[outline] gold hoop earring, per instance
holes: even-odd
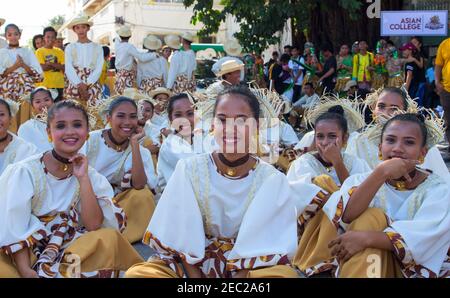
[[[378,156],[379,160],[383,160],[383,157],[381,151],[379,151]]]
[[[89,140],[90,136],[90,134],[88,134],[86,138],[86,141]]]
[[[53,142],[53,140],[51,136],[49,134],[48,137],[48,142],[51,143]]]
[[[424,157],[422,156],[420,156],[418,160],[420,164],[423,164],[424,162]]]

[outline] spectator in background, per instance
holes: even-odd
[[[322,86],[325,93],[333,92],[335,88],[337,75],[336,71],[337,69],[337,65],[336,58],[333,53],[333,48],[330,44],[326,44],[321,47],[322,54],[325,60],[324,66],[322,72],[318,73],[319,79],[318,84]]]
[[[417,50],[417,54],[418,58],[415,58],[414,56],[414,61],[419,68],[424,70],[427,64],[428,56],[424,50],[423,47],[423,41],[421,37],[415,36],[411,38],[410,43],[411,43],[415,46]]]
[[[43,32],[44,42],[44,46],[36,50],[35,54],[44,72],[44,81],[38,86],[43,86],[49,89],[55,89],[58,93],[58,97],[54,100],[57,102],[63,99],[63,92],[65,84],[64,80],[65,62],[65,53],[60,49],[53,46],[55,42],[57,34],[56,30],[52,27],[46,27]]]
[[[44,42],[42,33],[37,35],[35,35],[32,40],[32,43],[34,50],[35,51],[44,46]]]
[[[301,95],[304,73],[303,74],[305,63],[305,62],[304,58],[300,56],[300,51],[299,47],[295,46],[292,49],[292,54],[291,58],[289,62],[289,67],[292,72],[293,79],[294,85],[294,89],[293,93],[292,102],[294,103],[299,99]]]
[[[346,85],[347,82],[351,80],[352,74],[352,56],[350,53],[349,45],[343,44],[340,49],[340,51],[337,57],[337,81],[336,86],[335,88],[338,93],[343,91],[343,89]]]
[[[101,75],[99,81],[102,87],[102,91],[103,95],[105,98],[110,96],[111,94],[110,89],[107,83],[109,65],[110,61],[109,62],[110,54],[110,48],[107,46],[102,46],[103,52],[103,57],[104,61]]]
[[[425,102],[425,106],[428,108],[432,108],[432,109],[436,108],[439,103],[439,97],[437,93],[436,94],[435,75],[435,65],[436,57],[432,57],[431,60],[431,64],[429,68],[427,69],[426,74],[426,87]]]
[[[366,41],[360,41],[358,45],[359,47],[359,52],[354,55],[353,60],[353,70],[352,79],[356,81],[358,84],[359,89],[363,89],[370,90],[371,88],[372,73],[374,70],[374,56],[372,52],[368,52],[368,46]]]
[[[56,40],[55,39],[54,47],[58,48],[64,51],[64,38],[61,33],[57,33]]]
[[[405,66],[405,87],[412,99],[417,99],[417,101],[419,106],[423,106],[424,104],[425,82],[426,84],[425,74],[424,70],[419,67],[415,62],[408,62]],[[403,53],[404,58],[410,61],[414,58],[419,60],[420,58],[417,48],[411,43],[405,43],[400,49]]]
[[[291,79],[291,74],[289,69],[289,65],[290,57],[288,54],[284,54],[280,57],[280,61],[273,66],[272,75],[272,86],[276,91],[278,93],[281,95],[287,90],[290,85]]]
[[[355,41],[352,46],[352,54],[353,56],[359,53],[360,52],[359,47],[359,41]]]
[[[291,45],[288,45],[284,46],[284,54],[286,54],[290,56],[292,56],[292,47]]]
[[[437,94],[440,96],[440,101],[442,106],[444,110],[444,116],[446,124],[446,133],[447,141],[450,141],[450,38],[446,38],[440,45],[438,49],[436,58],[435,75],[435,82]],[[447,148],[448,152],[450,153],[450,147]]]
[[[279,57],[279,53],[276,51],[275,50],[272,54],[272,58],[267,62],[266,61],[264,69],[266,82],[269,87],[270,84],[271,79],[272,81],[272,74],[273,66],[277,64]]]
[[[293,104],[293,108],[300,108],[304,110],[305,109],[311,108],[320,101],[320,100],[319,96],[315,93],[314,85],[310,82],[304,84],[303,91],[304,95],[298,101]]]

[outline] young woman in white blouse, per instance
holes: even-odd
[[[35,154],[20,162],[8,167],[0,178],[0,263],[0,277],[25,277],[30,278],[43,277],[47,278],[60,277],[115,277],[114,271],[126,269],[142,259],[120,233],[124,229],[126,218],[122,210],[113,203],[113,190],[107,179],[89,166],[87,157],[78,153],[88,136],[88,115],[81,105],[73,101],[61,101],[50,109],[48,115],[48,133],[53,142],[52,150],[39,154]],[[73,266],[74,260],[79,262],[79,266]]]
[[[221,148],[210,154],[200,154],[178,161],[175,170],[164,191],[153,216],[143,241],[158,252],[148,262],[136,265],[127,271],[126,277],[187,277],[191,278],[206,277],[226,278],[259,277],[296,277],[297,273],[289,266],[291,257],[296,247],[296,214],[288,181],[282,173],[256,156],[256,139],[260,110],[258,99],[246,88],[234,87],[219,95],[214,110],[214,137]],[[238,122],[247,120],[254,125],[239,125]],[[228,119],[235,120],[230,128],[226,123]]]
[[[107,118],[110,128],[91,132],[90,137],[86,144],[86,153],[92,166],[101,174],[105,176],[114,188],[116,195],[114,199],[124,210],[127,216],[127,227],[124,234],[131,243],[141,240],[154,209],[155,205],[152,191],[156,186],[157,181],[150,152],[139,144],[145,133],[138,125],[138,113],[136,101],[126,97],[119,97],[112,100],[108,105]]]
[[[18,136],[22,138],[28,142],[34,144],[38,148],[39,152],[45,152],[51,149],[52,145],[48,138],[47,131],[47,125],[46,114],[48,109],[53,105],[54,101],[51,91],[43,87],[38,87],[30,94],[28,98],[33,110],[34,117],[21,125],[18,131]]]
[[[33,90],[35,85],[43,80],[43,71],[36,57],[32,51],[26,48],[20,47],[19,42],[22,32],[16,24],[10,24],[5,27],[5,36],[8,42],[8,47],[0,49],[0,97],[17,101],[23,96]],[[13,124],[11,131],[16,132],[21,123],[27,121],[31,116],[31,109],[28,103],[23,103],[17,116],[17,120]]]
[[[13,134],[8,131],[12,120],[18,109],[18,104],[9,100],[7,101],[0,98],[0,176],[8,165],[18,162],[34,154],[38,153],[38,149],[32,144]]]

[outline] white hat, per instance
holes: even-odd
[[[217,52],[212,48],[208,48],[204,50],[204,54],[207,59],[211,59],[215,57],[217,57]]]
[[[161,48],[162,44],[161,40],[155,36],[153,35],[149,35],[145,37],[143,41],[143,44],[146,49],[153,50],[157,50]]]
[[[0,26],[1,26],[7,21],[5,19],[1,18],[0,19]]]
[[[242,48],[238,41],[233,39],[234,40],[228,40],[224,45],[224,49],[226,53],[230,56],[240,56],[242,52]]]
[[[131,29],[129,26],[125,25],[121,27],[120,27],[118,31],[117,32],[120,37],[126,38],[131,37],[132,34]]]
[[[75,18],[69,23],[68,27],[72,29],[73,29],[74,26],[79,25],[83,25],[81,24],[87,25],[91,27],[93,26],[93,22],[91,21],[89,21],[89,17],[87,16],[80,16]]]
[[[163,87],[158,87],[150,92],[149,95],[150,97],[154,98],[158,95],[161,94],[165,94],[169,97],[172,96],[172,93],[167,89]]]
[[[181,37],[184,39],[189,41],[192,42],[194,41],[194,35],[189,32],[184,32]]]
[[[58,32],[56,38],[56,39],[60,39],[64,40],[65,39],[61,32]]]
[[[348,81],[343,89],[343,91],[347,92],[350,88],[355,87],[357,86],[357,82],[353,80],[349,80],[351,81]]]
[[[219,71],[217,74],[218,77],[220,77],[228,73],[230,73],[238,70],[242,70],[244,67],[244,65],[239,63],[235,60],[231,60],[224,62],[221,66]]]
[[[173,49],[177,49],[177,51],[180,47],[180,36],[171,34],[164,37],[164,41],[166,45]]]

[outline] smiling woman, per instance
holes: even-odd
[[[44,277],[87,277],[114,276],[115,270],[124,270],[142,259],[119,233],[125,228],[125,216],[122,210],[113,203],[113,189],[105,178],[89,166],[86,156],[78,153],[88,135],[88,115],[82,106],[72,101],[61,101],[49,110],[47,128],[49,136],[53,142],[52,150],[31,157],[6,169],[5,174],[0,177],[0,184],[2,191],[0,195],[0,215],[4,224],[0,228],[0,277],[25,277],[29,278]],[[78,255],[81,266],[74,271],[69,265],[72,253]]]
[[[138,125],[138,116],[137,105],[135,101],[126,97],[112,98],[109,105],[107,119],[111,128],[91,132],[85,147],[86,153],[93,167],[108,179],[109,183],[114,187],[115,195],[114,199],[124,210],[129,220],[124,235],[131,243],[141,240],[155,207],[152,191],[156,186],[156,177],[150,152],[140,145],[139,141],[144,137],[144,132]]]
[[[296,214],[287,179],[283,174],[254,155],[249,154],[249,141],[255,136],[252,131],[244,127],[222,125],[222,129],[217,129],[216,124],[237,119],[258,121],[260,110],[259,102],[250,90],[242,87],[234,87],[218,95],[214,112],[215,125],[214,138],[235,149],[238,142],[244,143],[242,152],[224,150],[223,146],[213,153],[201,154],[179,160],[173,173],[163,193],[144,237],[144,242],[157,251],[156,255],[146,263],[138,264],[127,271],[126,277],[211,277],[220,278],[231,277],[235,278],[250,277],[296,277],[297,273],[289,266],[291,257],[296,248]]]

